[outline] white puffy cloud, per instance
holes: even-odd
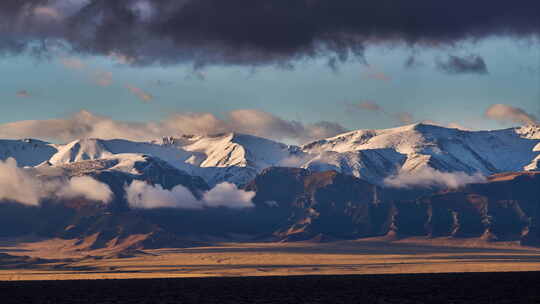
[[[70,179],[67,183],[60,188],[58,195],[63,198],[74,198],[81,197],[89,200],[96,201],[104,202],[106,203],[112,201],[113,194],[109,186],[94,179],[85,175],[80,177],[74,177]]]
[[[238,189],[235,185],[228,183],[219,184],[212,189],[203,194],[203,198],[199,200],[185,187],[179,185],[170,190],[163,189],[161,185],[150,185],[145,182],[136,180],[126,187],[126,198],[130,206],[137,209],[144,209],[167,208],[196,210],[205,208],[218,207],[223,207],[235,209],[249,208],[254,206],[251,200],[255,194],[254,192],[248,192]]]
[[[206,206],[211,207],[225,207],[234,209],[238,209],[254,207],[252,200],[255,195],[255,192],[249,192],[238,189],[236,185],[229,183],[222,183],[217,185],[212,189],[204,194],[203,200]]]
[[[126,198],[129,204],[132,208],[141,209],[167,208],[190,209],[202,209],[203,205],[198,201],[188,189],[180,185],[177,186],[170,190],[163,189],[161,185],[157,185],[153,186],[143,181],[134,180],[130,185],[126,187]]]
[[[79,197],[94,201],[106,203],[111,201],[113,194],[108,186],[90,177],[74,177],[68,180],[56,179],[41,179],[36,177],[26,170],[18,167],[16,160],[10,158],[5,161],[0,161],[0,201],[12,201],[26,205],[33,206],[38,206],[41,200],[48,198],[71,199]]]
[[[389,177],[384,180],[385,185],[396,188],[413,188],[417,187],[421,188],[438,187],[455,189],[471,183],[482,183],[486,181],[485,177],[479,173],[473,175],[469,175],[463,172],[442,172],[429,167],[425,167],[414,171],[401,172],[394,176]]]
[[[37,120],[18,121],[0,125],[0,138],[26,138],[30,137],[63,142],[67,142],[81,138],[92,138],[113,139],[118,138],[132,140],[149,140],[165,136],[176,136],[184,134],[190,134],[201,135],[228,132],[237,132],[255,135],[276,140],[291,140],[300,143],[306,142],[336,135],[348,131],[338,124],[329,122],[320,122],[312,124],[304,124],[299,122],[286,120],[266,112],[255,110],[237,110],[228,113],[225,118],[221,118],[211,113],[176,113],[160,121],[142,123],[119,121],[83,110],[63,119]]]
[[[16,159],[10,158],[5,161],[0,161],[0,200],[4,200],[15,201],[27,205],[38,206],[41,196],[39,182],[25,171],[17,167]]]
[[[532,114],[528,113],[524,110],[520,108],[507,105],[503,104],[494,104],[487,109],[485,113],[485,117],[502,122],[519,123],[517,124],[525,125],[538,124],[539,122],[537,118]]]

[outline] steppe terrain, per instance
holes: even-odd
[[[383,274],[530,271],[540,271],[540,249],[520,246],[509,242],[486,242],[480,239],[420,238],[410,238],[399,240],[373,238],[351,241],[276,243],[220,243],[205,247],[176,248],[149,250],[139,250],[113,247],[96,250],[84,250],[84,245],[71,240],[3,240],[0,244],[0,280],[55,280],[153,278],[246,276],[336,275],[351,274]]]

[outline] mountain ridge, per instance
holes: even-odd
[[[80,195],[44,197],[39,204],[30,206],[8,201],[0,203],[0,219],[9,226],[2,234],[8,237],[36,233],[43,236],[76,239],[94,249],[117,246],[133,249],[170,246],[195,246],[211,239],[285,241],[350,239],[370,237],[475,237],[490,241],[504,240],[532,246],[540,246],[538,186],[540,182],[540,174],[536,172],[540,150],[540,128],[528,127],[492,131],[472,132],[421,124],[417,124],[394,129],[354,131],[301,146],[291,146],[249,135],[231,133],[206,136],[167,137],[151,142],[135,142],[123,140],[81,139],[61,146],[33,140],[4,141],[5,157],[23,155],[20,176],[36,176],[31,185],[60,180],[69,181],[78,177],[89,177],[109,187],[115,198],[108,203],[101,203]],[[443,173],[427,178],[446,178],[446,174],[460,173],[456,179],[477,172],[483,173],[487,178],[452,185],[389,187],[384,179],[406,173],[410,179],[421,176],[426,168]],[[141,199],[146,194],[148,207],[133,205],[129,198]],[[235,208],[232,200],[244,200],[241,208]],[[27,166],[48,158],[37,165]]]
[[[55,166],[86,160],[106,159],[121,154],[132,154],[149,155],[162,159],[178,169],[203,178],[210,186],[229,181],[240,186],[246,184],[265,168],[277,166],[297,167],[317,171],[333,170],[358,177],[382,186],[386,178],[403,173],[412,173],[428,168],[443,172],[463,172],[471,175],[477,173],[487,175],[511,171],[531,171],[540,170],[540,126],[529,126],[488,131],[467,131],[420,123],[390,129],[370,130],[357,130],[298,146],[288,145],[260,137],[238,133],[226,133],[211,135],[186,135],[178,137],[164,137],[153,141],[139,142],[120,139],[107,140],[99,139],[79,139],[64,145],[52,144],[33,139],[0,141],[0,159],[15,158],[21,166],[35,166],[41,163],[48,163]]]

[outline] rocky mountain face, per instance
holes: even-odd
[[[274,168],[265,171],[246,187],[258,191],[254,199],[259,208],[274,210],[273,214],[282,221],[283,225],[273,232],[278,238],[288,240],[309,239],[323,236],[329,238],[357,238],[373,236],[391,235],[399,237],[417,236],[436,237],[478,237],[494,241],[519,241],[525,245],[540,245],[540,236],[538,226],[540,207],[540,172],[521,172],[492,175],[485,183],[471,184],[458,189],[436,191],[428,194],[415,189],[393,190],[378,187],[356,178],[333,171],[314,173],[299,169]],[[417,199],[404,199],[415,195]]]
[[[81,176],[89,176],[107,185],[113,193],[113,200],[106,204],[81,197],[57,199],[44,199],[39,206],[29,206],[11,201],[0,202],[0,221],[2,225],[0,236],[9,237],[28,235],[35,235],[42,237],[76,238],[89,241],[88,248],[92,249],[101,248],[129,241],[134,246],[149,248],[165,246],[190,246],[194,243],[179,238],[175,235],[165,231],[157,224],[147,221],[127,204],[125,187],[135,180],[143,181],[151,185],[159,185],[165,189],[170,189],[178,185],[182,185],[197,197],[210,188],[202,178],[190,175],[173,167],[165,161],[147,155],[121,154],[101,159],[80,161],[56,166],[45,163],[29,171],[44,181]],[[139,236],[135,241],[134,236]]]
[[[425,224],[430,236],[482,237],[491,240],[509,240],[514,241],[518,240],[525,245],[539,245],[539,231],[538,227],[540,199],[540,173],[535,172],[497,174],[490,177],[487,183],[479,184],[473,184],[466,186],[461,189],[429,196],[416,201],[426,210],[428,219]]]
[[[145,210],[129,208],[122,193],[123,186],[114,190],[118,198],[106,205],[82,199],[43,202],[40,207],[30,207],[15,203],[0,203],[0,219],[3,224],[2,236],[16,236],[32,234],[48,237],[91,239],[90,248],[101,248],[135,240],[133,248],[149,248],[173,246],[191,246],[214,240],[262,240],[285,241],[351,239],[389,235],[400,238],[414,236],[437,237],[443,236],[461,238],[480,237],[490,241],[518,241],[525,245],[540,246],[540,233],[538,226],[540,199],[540,173],[530,172],[492,175],[486,183],[468,185],[458,189],[438,191],[434,193],[417,192],[413,189],[399,190],[385,189],[352,176],[333,171],[317,172],[296,168],[273,167],[265,170],[243,189],[257,193],[253,199],[254,207],[236,210],[227,208],[209,208],[198,210],[163,208]],[[124,175],[93,171],[93,175],[100,180],[119,185],[130,179],[140,179],[151,183],[157,181],[153,175]],[[177,172],[176,181],[198,194],[209,188],[199,179],[191,179]],[[408,196],[416,199],[402,199]]]
[[[274,227],[272,234],[276,237],[283,240],[301,240],[308,239],[321,235],[333,238],[357,238],[367,236],[384,234],[387,224],[387,206],[383,204],[380,196],[381,190],[376,186],[362,180],[349,175],[341,174],[335,171],[313,172],[304,169],[282,168],[271,168],[264,171],[249,184],[246,189],[257,193],[253,200],[260,212],[276,219],[272,221],[279,224]]]
[[[396,237],[422,236],[429,237],[480,237],[490,241],[518,241],[525,245],[540,246],[538,222],[540,199],[540,177],[538,173],[540,156],[540,127],[526,127],[494,131],[471,132],[422,124],[418,124],[394,129],[355,131],[299,147],[290,146],[248,135],[224,134],[209,136],[187,136],[142,143],[119,140],[84,139],[60,146],[34,140],[0,141],[0,159],[15,157],[26,175],[33,176],[43,183],[80,177],[90,177],[110,188],[114,199],[105,203],[78,196],[43,198],[38,205],[24,205],[17,201],[4,199],[0,204],[1,237],[32,235],[80,239],[89,248],[120,246],[135,248],[149,248],[173,246],[192,246],[218,240],[283,241],[349,239],[389,235]],[[239,196],[220,192],[223,181],[241,185],[242,195],[248,195],[252,203],[239,208],[208,204],[195,208],[184,208],[180,206],[141,208],[132,207],[127,200],[126,187],[135,181],[143,181],[153,193],[149,200],[179,201],[191,199],[175,189],[180,184],[195,200],[212,202],[211,192],[226,200],[237,200]],[[405,172],[414,178],[424,167],[439,172],[455,172],[486,175],[480,182],[456,183],[453,187],[412,185],[397,187],[385,183],[386,178]]]

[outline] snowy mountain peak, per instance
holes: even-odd
[[[268,167],[278,165],[290,155],[290,150],[298,150],[297,146],[293,147],[266,139],[250,135],[235,133],[223,133],[225,134],[172,137],[166,137],[148,142],[136,142],[125,140],[114,140],[86,139],[76,140],[65,145],[58,145],[56,153],[49,158],[36,163],[36,165],[45,161],[52,166],[57,166],[91,160],[108,159],[120,154],[149,155],[162,159],[176,168],[195,175],[204,177],[210,184],[214,184],[225,181],[232,181],[240,184],[247,182],[261,170]]]
[[[76,162],[86,160],[92,160],[109,157],[113,155],[103,144],[101,140],[97,139],[79,139],[58,148],[58,152],[50,158],[49,162],[54,165]]]
[[[333,170],[363,178],[374,183],[382,183],[386,177],[405,172],[413,172],[425,168],[446,172],[457,172],[490,174],[507,171],[540,170],[540,126],[530,126],[490,131],[467,131],[420,123],[390,129],[372,130],[356,130],[310,143],[300,147],[288,145],[251,135],[236,133],[227,133],[211,135],[187,135],[176,137],[166,137],[148,142],[136,142],[125,140],[80,139],[64,145],[54,145],[36,140],[0,141],[0,159],[15,157],[21,166],[59,167],[94,160],[116,160],[107,164],[110,170],[129,171],[133,169],[133,164],[141,161],[134,158],[149,156],[165,161],[173,167],[193,175],[203,177],[211,186],[224,181],[245,184],[267,167],[282,166],[305,168],[315,171]]]
[[[170,147],[172,146],[191,153],[192,155],[188,158],[187,162],[193,165],[203,167],[245,167],[264,168],[276,164],[289,155],[289,149],[295,148],[268,139],[240,133],[223,133],[211,135],[186,135],[177,138],[173,137],[164,137],[163,139],[152,141],[152,143]]]
[[[423,123],[414,124],[390,129],[372,130],[359,130],[350,132],[302,146],[303,150],[309,152],[314,152],[333,151],[339,153],[370,149],[394,149],[399,152],[407,154],[411,153],[418,152],[428,146],[432,142],[439,138],[444,138],[450,136],[454,136],[461,131]]]
[[[468,131],[443,127],[424,123],[419,123],[396,128],[377,130],[359,130],[350,132],[304,145],[302,149],[306,154],[316,155],[316,166],[324,168],[332,167],[343,172],[370,179],[375,182],[380,182],[384,177],[395,173],[397,167],[398,172],[411,172],[418,169],[427,167],[442,171],[458,171],[470,174],[478,172],[485,174],[507,171],[538,170],[538,166],[540,138],[540,127],[532,126],[490,131]],[[313,159],[305,167],[313,167]]]
[[[21,167],[28,166],[35,166],[43,162],[48,160],[58,151],[56,145],[34,139],[25,139],[21,140],[0,140],[0,160],[5,160],[9,158],[15,158]]]

